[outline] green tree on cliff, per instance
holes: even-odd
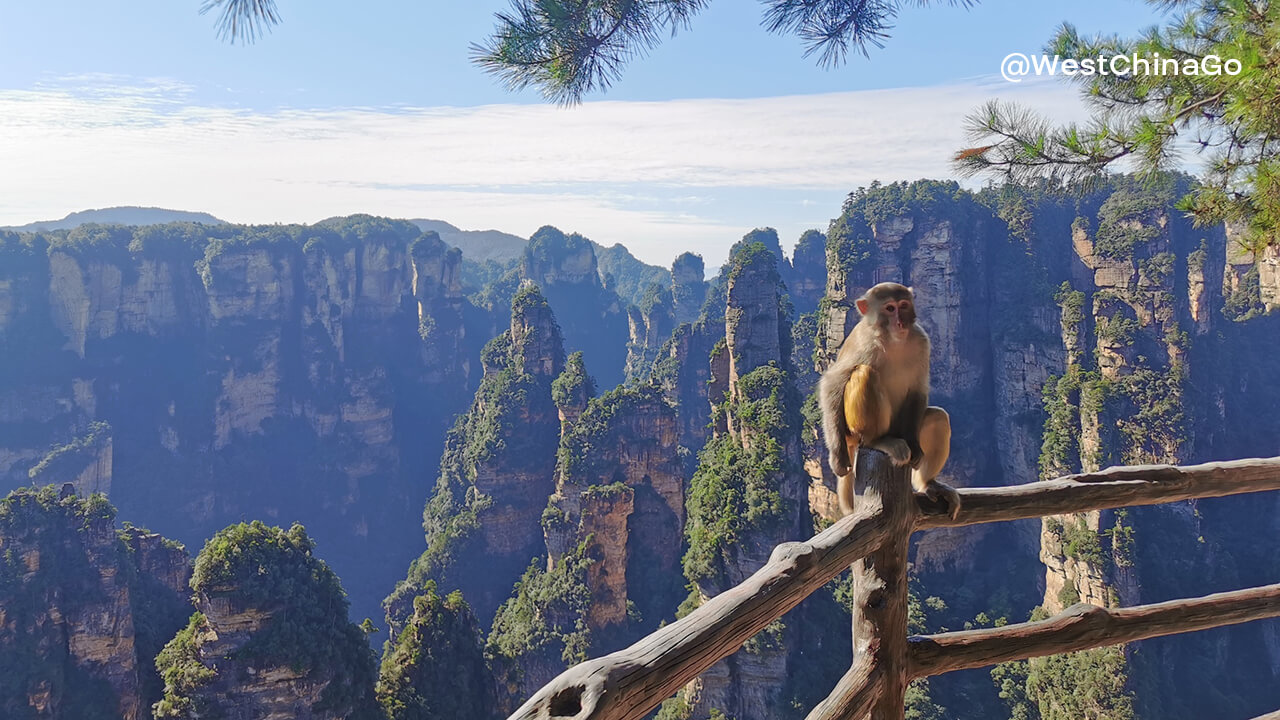
[[[247,662],[257,667],[288,667],[303,674],[307,681],[325,685],[315,710],[350,718],[377,718],[373,694],[375,675],[374,660],[362,631],[347,620],[348,603],[337,576],[313,552],[315,544],[299,523],[286,530],[257,521],[229,526],[210,539],[196,559],[191,584],[200,610],[157,657],[156,667],[165,681],[165,696],[155,707],[156,717],[186,718],[205,717],[229,699],[230,693],[218,689],[218,682],[240,683],[239,677],[222,677],[235,662]],[[260,628],[222,662],[211,663],[198,651],[211,624],[207,616],[217,600],[267,616]]]
[[[429,580],[423,593],[413,599],[413,613],[397,638],[387,641],[377,688],[378,699],[389,720],[451,720],[464,717],[487,718],[496,714],[495,685],[485,659],[477,620],[460,593],[456,591],[442,597],[437,591],[435,583]]]

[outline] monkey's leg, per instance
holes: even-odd
[[[844,389],[844,410],[846,423],[857,444],[872,443],[887,433],[890,425],[892,408],[878,378],[876,371],[870,365],[858,365],[854,369]]]
[[[903,439],[886,436],[891,426],[893,408],[876,371],[869,365],[860,365],[854,370],[845,392],[845,412],[850,431],[860,435],[860,443],[886,453],[896,466],[910,463],[910,449]],[[856,464],[855,459],[851,454],[851,464]]]
[[[913,471],[912,477],[913,487],[916,492],[923,493],[932,499],[943,499],[947,504],[952,518],[956,517],[960,508],[960,497],[954,488],[937,480],[936,477],[945,464],[949,456],[951,429],[948,414],[940,407],[930,407],[926,409],[919,433],[919,441],[924,457],[918,468]]]
[[[851,432],[846,438],[846,446],[850,462],[850,471],[845,475],[837,477],[837,498],[842,517],[853,512],[855,491],[854,484],[859,444],[859,437]]]
[[[888,430],[891,419],[891,407],[873,368],[868,365],[858,365],[853,370],[844,390],[843,407],[846,422],[849,432],[845,439],[851,469],[847,475],[838,477],[837,494],[842,513],[847,514],[853,511],[854,493],[854,474],[858,448],[863,442],[878,439]]]

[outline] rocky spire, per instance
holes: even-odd
[[[686,251],[674,260],[671,271],[675,321],[679,324],[696,320],[706,297],[708,285],[705,279],[705,270],[703,258],[699,255]]]

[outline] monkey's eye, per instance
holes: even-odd
[[[886,306],[886,311],[892,313],[896,313],[897,309],[897,307],[893,305]]]

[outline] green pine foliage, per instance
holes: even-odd
[[[67,443],[54,446],[46,456],[28,471],[29,478],[35,483],[50,483],[70,481],[91,462],[95,459],[101,450],[111,439],[111,428],[109,423],[98,421],[90,424],[86,433]]]
[[[1027,696],[1027,675],[1029,671],[1029,661],[1023,660],[1003,663],[995,666],[991,671],[991,677],[998,691],[999,698],[1004,702],[1007,708],[1009,720],[1041,720],[1038,706]]]
[[[587,582],[587,569],[593,561],[587,552],[592,538],[588,536],[572,551],[565,554],[549,572],[544,559],[535,559],[515,586],[512,597],[502,604],[497,613],[486,646],[489,653],[505,659],[517,661],[526,657],[552,657],[571,665],[587,659],[594,639],[586,621],[592,598]]]
[[[256,521],[230,526],[211,538],[197,557],[190,585],[202,605],[215,597],[227,598],[234,606],[251,608],[270,616],[261,629],[233,654],[231,660],[289,667],[327,684],[316,710],[334,710],[353,718],[372,717],[375,665],[363,632],[347,621],[348,603],[337,576],[313,553],[315,544],[298,523],[286,530]],[[165,697],[157,707],[157,717],[199,717],[201,703],[216,704],[217,700],[201,696],[200,687],[213,681],[206,671],[191,665],[199,662],[197,636],[206,627],[207,619],[193,616],[192,623],[163,650],[157,660],[157,668],[166,680]]]
[[[47,263],[48,239],[43,233],[19,233],[0,229],[0,279],[13,280],[39,274]]]
[[[569,405],[581,399],[592,399],[596,393],[595,381],[587,374],[582,352],[578,351],[571,354],[566,361],[565,370],[552,382],[552,399],[559,406]]]
[[[196,636],[205,625],[206,620],[203,614],[197,612],[192,614],[186,627],[179,631],[170,642],[165,645],[156,657],[155,664],[164,683],[165,694],[153,707],[153,713],[157,720],[168,718],[196,718],[217,715],[211,700],[201,694],[201,690],[214,681],[217,676],[216,670],[205,665],[200,659]]]
[[[398,636],[386,642],[377,689],[378,700],[388,720],[453,720],[464,717],[482,720],[496,715],[495,685],[485,658],[478,622],[459,591],[441,597],[434,582],[428,581],[424,591],[413,599],[413,613]]]
[[[841,279],[850,278],[850,283],[857,287],[868,287],[872,284],[871,272],[875,264],[876,245],[873,226],[894,218],[945,218],[954,223],[962,223],[973,217],[978,207],[972,195],[953,182],[928,180],[883,184],[876,181],[851,193],[844,201],[841,215],[831,222],[827,234],[827,276]],[[819,310],[825,315],[823,303],[831,302],[824,298]]]
[[[729,399],[721,406],[720,412],[729,412],[752,436],[750,448],[743,448],[741,442],[728,433],[710,440],[699,455],[699,466],[690,483],[686,505],[688,514],[685,535],[690,546],[684,558],[685,575],[691,581],[711,580],[721,582],[727,578],[725,572],[745,534],[751,530],[775,527],[787,517],[787,508],[777,486],[779,476],[787,469],[784,448],[797,431],[799,410],[787,372],[771,363],[756,369],[738,379],[738,397]]]
[[[1036,704],[1041,720],[1135,720],[1134,695],[1128,688],[1129,670],[1122,645],[1032,659],[1028,662],[1025,697]],[[1018,693],[1011,686],[1009,695],[1016,700]]]
[[[1070,522],[1064,523],[1063,543],[1064,553],[1067,557],[1087,563],[1093,567],[1105,570],[1109,565],[1109,555],[1104,550],[1099,533],[1089,528],[1083,517],[1077,516]]]
[[[592,398],[576,424],[562,437],[558,453],[558,465],[557,472],[560,477],[586,480],[593,485],[604,485],[622,479],[613,475],[621,471],[603,450],[613,451],[613,446],[623,438],[619,422],[637,415],[643,410],[652,407],[666,408],[674,415],[674,408],[670,408],[660,388],[651,384],[633,387],[621,386],[599,397]]]
[[[1226,298],[1222,311],[1224,316],[1236,322],[1244,322],[1265,314],[1266,309],[1261,297],[1260,274],[1256,264],[1248,269]]]
[[[1061,26],[1043,49],[1046,55],[1068,58],[1142,58],[1160,71],[1080,73],[1069,77],[1087,100],[1092,114],[1087,122],[1064,125],[1011,103],[991,101],[968,118],[970,147],[954,157],[961,173],[993,175],[1018,182],[1033,179],[1069,184],[1096,180],[1106,171],[1126,162],[1148,178],[1176,164],[1186,146],[1194,148],[1205,171],[1196,187],[1178,189],[1179,209],[1191,214],[1199,226],[1235,221],[1246,227],[1248,245],[1255,251],[1280,240],[1280,185],[1274,137],[1280,134],[1280,118],[1274,110],[1279,83],[1280,8],[1265,0],[1191,0],[1175,2],[1151,1],[1155,5],[1178,10],[1164,15],[1160,23],[1129,37],[1104,34],[1086,36],[1069,23]],[[1122,257],[1135,237],[1105,239],[1103,255]]]
[[[1122,181],[1102,205],[1099,211],[1094,250],[1098,256],[1110,259],[1129,259],[1133,257],[1136,249],[1158,237],[1161,231],[1159,220],[1168,210],[1174,190],[1167,177],[1163,187],[1153,185],[1137,186],[1133,180]]]

